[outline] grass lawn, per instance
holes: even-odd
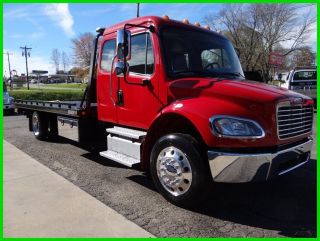
[[[85,89],[87,85],[88,84],[76,83],[62,83],[60,84],[51,84],[41,85],[41,87],[45,87],[48,86],[46,87],[59,88],[74,88]]]

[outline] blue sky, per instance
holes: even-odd
[[[17,70],[18,74],[25,73],[25,63],[19,47],[26,45],[32,48],[31,55],[29,59],[29,71],[36,69],[47,70],[54,73],[54,67],[50,59],[51,53],[54,48],[64,51],[71,56],[72,54],[72,48],[71,39],[77,37],[80,33],[89,32],[94,33],[97,26],[109,26],[121,21],[136,17],[136,4],[4,4],[4,12],[3,16],[4,22],[4,52],[10,51],[11,69]],[[187,17],[192,24],[197,21],[204,24],[204,17],[209,14],[216,14],[221,8],[222,4],[140,4],[140,16],[153,15],[162,16],[166,14],[174,19],[181,20]],[[8,74],[7,60],[6,55],[3,55],[4,67],[4,73]],[[315,33],[311,38],[310,43],[315,46]]]
[[[36,69],[40,69],[54,71],[54,67],[51,62],[50,58],[52,49],[56,48],[69,54],[72,55],[72,48],[71,39],[82,33],[87,32],[95,33],[95,29],[99,26],[109,26],[136,16],[136,4],[4,4],[4,50],[14,54],[10,55],[11,69],[16,69],[19,73],[25,73],[25,64],[19,47],[27,45],[32,48],[31,55],[29,59],[29,71]],[[218,4],[140,4],[140,16],[155,15],[162,16],[166,14],[175,19],[181,19],[188,18],[192,22],[202,22],[206,14],[218,12],[222,6]],[[8,74],[7,59],[4,54],[4,72]]]

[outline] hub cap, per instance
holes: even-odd
[[[178,196],[183,194],[187,192],[191,186],[192,178],[192,172],[191,167],[186,155],[182,151],[175,147],[170,146],[164,149],[158,154],[156,169],[157,167],[157,174],[160,182],[165,189],[174,196]]]
[[[38,115],[33,115],[32,120],[32,126],[34,135],[38,136],[39,134],[39,120]]]

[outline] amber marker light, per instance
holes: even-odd
[[[189,21],[186,17],[183,21],[184,24],[189,24]]]
[[[163,18],[165,20],[170,20],[170,19],[168,15],[164,15]]]

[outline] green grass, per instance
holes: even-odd
[[[44,86],[45,85],[40,86],[42,87],[49,86],[47,87],[58,88],[75,88],[84,89],[86,88],[86,84],[78,83],[63,83],[59,84],[48,84]]]
[[[23,100],[39,100],[48,101],[57,100],[64,101],[77,100],[81,100],[83,95],[84,91],[80,89],[78,90],[59,90],[55,89],[53,90],[49,89],[45,90],[37,90],[34,89],[30,90],[13,90],[9,91],[10,96],[14,97],[17,101],[18,99]]]

